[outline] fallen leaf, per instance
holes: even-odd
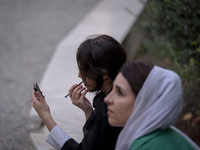
[[[186,120],[184,121],[189,120],[193,117],[191,116],[193,116],[191,112],[186,113],[183,117],[182,120]]]

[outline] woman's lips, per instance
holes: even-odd
[[[108,116],[109,115],[110,115],[114,112],[109,109],[107,111]]]

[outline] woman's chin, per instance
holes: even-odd
[[[111,119],[108,118],[108,122],[111,126],[115,127],[119,127],[116,122],[115,122]]]

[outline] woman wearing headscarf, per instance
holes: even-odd
[[[108,107],[108,120],[110,125],[117,127],[123,127],[122,131],[121,131],[117,141],[116,148],[118,150],[161,150],[185,150],[200,149],[190,138],[185,135],[179,130],[172,126],[177,120],[182,110],[182,85],[179,76],[174,72],[157,66],[151,67],[143,63],[137,62],[133,62],[127,64],[123,67],[121,71],[115,79],[112,91],[107,96],[104,100]]]

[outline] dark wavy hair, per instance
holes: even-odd
[[[77,52],[76,57],[79,70],[82,76],[87,77],[91,79],[96,80],[97,84],[96,89],[95,87],[94,91],[100,91],[101,87],[103,83],[103,75],[107,75],[111,77],[113,81],[120,70],[122,66],[126,61],[126,54],[125,50],[119,42],[113,38],[107,35],[94,35],[90,36],[82,43],[80,45]]]
[[[151,71],[153,67],[153,66],[145,64],[146,63],[134,61],[133,62],[129,62],[125,64],[122,68],[120,72],[121,72],[124,77],[125,77],[129,84],[134,94],[137,96],[145,81]]]

